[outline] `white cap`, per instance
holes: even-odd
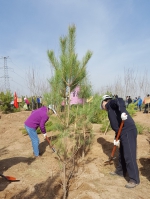
[[[108,100],[106,99],[111,99],[113,98],[108,95],[104,95],[102,98],[100,105],[100,108],[103,109],[102,105],[103,101]]]
[[[48,105],[48,109],[50,109],[56,114],[57,114],[53,106],[55,105]]]

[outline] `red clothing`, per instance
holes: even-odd
[[[29,104],[29,100],[27,99],[25,99],[25,103],[28,104]]]

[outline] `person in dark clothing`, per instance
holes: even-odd
[[[37,108],[40,108],[40,99],[41,98],[37,97]]]
[[[118,95],[114,95],[114,98],[118,98]]]
[[[128,106],[131,102],[132,104],[132,100],[130,96],[128,98]]]
[[[32,110],[35,110],[36,108],[36,104],[35,99],[36,98],[32,97]]]
[[[118,165],[115,172],[112,172],[109,174],[113,175],[126,176],[127,172],[129,177],[129,182],[124,186],[127,188],[133,188],[135,187],[140,183],[139,174],[138,168],[136,160],[137,139],[137,130],[134,121],[129,114],[126,109],[124,100],[121,98],[113,99],[108,95],[104,95],[101,102],[101,108],[107,111],[110,124],[112,128],[115,132],[115,136],[116,138],[122,120],[124,120],[124,125],[120,136],[120,140],[116,141],[114,139],[114,145],[119,146],[120,144],[119,152],[119,156]]]

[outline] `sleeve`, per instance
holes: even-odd
[[[46,132],[45,124],[48,120],[49,118],[50,117],[46,116],[44,117],[43,117],[40,123],[40,129],[43,134],[47,133]]]
[[[121,113],[126,112],[126,109],[125,102],[122,98],[118,98],[114,100],[111,100],[110,105],[111,108],[115,110],[115,109],[119,109],[117,110],[120,111],[120,116],[121,114]]]
[[[118,97],[117,99],[111,100],[108,105],[107,107],[108,109],[108,117],[110,121],[111,128],[117,133],[119,129],[119,124],[121,121],[121,107],[118,102],[119,102]]]
[[[118,109],[118,105],[117,101],[119,100],[113,99],[115,100],[111,100],[109,103],[109,106],[113,109]]]
[[[111,128],[117,133],[119,129],[118,122],[117,118],[116,117],[115,112],[112,110],[111,109],[108,113],[108,117],[110,122]]]

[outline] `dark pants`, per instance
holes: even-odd
[[[126,132],[122,132],[121,134],[120,141],[119,158],[119,164],[118,164],[116,172],[121,175],[125,175],[127,171],[130,181],[137,183],[137,184],[140,183],[139,177],[139,173],[137,164],[136,159],[137,139],[137,131],[136,129],[132,129],[132,130]]]
[[[145,104],[144,111],[143,113],[148,113],[149,110],[148,110],[150,106],[150,102],[149,104]]]

